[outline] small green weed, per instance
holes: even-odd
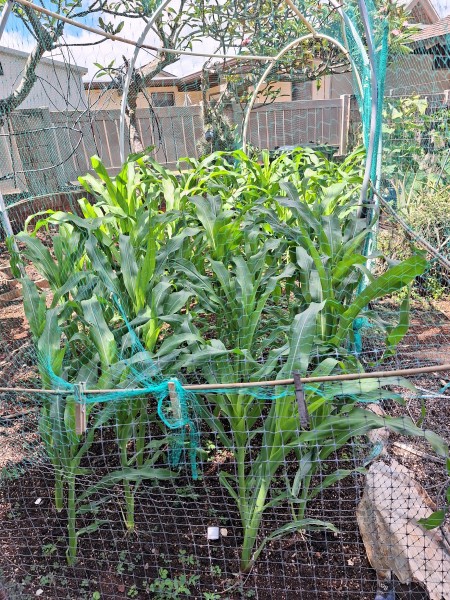
[[[198,561],[192,553],[188,555],[186,550],[182,549],[179,550],[178,558],[179,562],[184,566],[192,566],[190,567],[198,566]]]
[[[210,570],[210,572],[213,577],[217,577],[221,576],[222,572],[222,570],[220,566],[218,565],[211,565]]]
[[[148,587],[148,591],[154,594],[156,598],[167,600],[177,600],[183,596],[191,596],[191,589],[187,586],[194,586],[198,583],[200,576],[194,575],[188,577],[184,574],[171,578],[168,576],[169,574],[168,570],[160,568],[159,571],[159,577],[152,582]]]

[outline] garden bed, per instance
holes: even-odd
[[[17,389],[1,396],[0,434],[2,442],[0,500],[2,576],[6,584],[20,587],[8,596],[98,600],[102,598],[193,598],[205,600],[260,598],[374,599],[377,585],[358,532],[355,511],[363,489],[364,467],[376,458],[364,434],[381,426],[406,435],[413,452],[398,445],[403,438],[391,436],[399,460],[412,460],[431,496],[438,496],[445,482],[442,463],[423,442],[418,417],[448,440],[441,403],[442,375],[417,376],[427,413],[408,382],[400,378],[335,381],[336,375],[442,362],[449,324],[448,305],[413,303],[412,326],[405,338],[408,302],[401,302],[409,285],[426,270],[426,259],[416,254],[382,272],[359,293],[365,258],[356,252],[372,229],[357,217],[352,197],[359,189],[360,155],[346,159],[339,170],[322,159],[301,153],[261,166],[238,154],[233,158],[244,162],[234,170],[219,155],[179,179],[150,162],[130,160],[122,172],[132,193],[110,178],[97,158],[94,166],[106,187],[91,178],[85,181],[96,202],[81,202],[82,215],[60,214],[38,222],[37,237],[20,233],[26,317],[20,299],[0,307],[2,347],[0,385]],[[185,388],[165,378],[173,372],[184,382],[216,385],[291,377],[297,373],[332,377],[332,381],[267,391],[267,386],[187,397]],[[397,598],[427,598],[423,592],[398,586]],[[32,283],[41,275],[49,282],[50,292],[41,291]],[[381,400],[387,416],[376,415],[367,405]],[[52,392],[36,395],[19,388],[40,388],[42,380]],[[438,455],[446,454],[443,440],[429,436]],[[207,528],[215,526],[221,531],[217,540],[207,540]],[[298,166],[312,169],[305,188]],[[114,390],[89,403],[94,390]],[[345,173],[351,175],[338,185],[323,186]],[[368,308],[372,323],[357,318]],[[83,404],[87,413],[87,433],[82,420]],[[230,193],[240,209],[230,209]],[[361,339],[363,352],[354,356]]]
[[[138,496],[136,510],[137,530],[135,534],[125,533],[118,501],[112,496],[104,513],[97,516],[108,521],[100,530],[82,539],[76,567],[68,567],[65,557],[67,516],[64,511],[59,514],[54,509],[52,468],[46,461],[38,440],[35,399],[30,396],[1,395],[1,416],[17,416],[0,422],[1,466],[12,478],[3,478],[0,488],[0,518],[2,525],[0,538],[1,576],[10,591],[8,598],[34,598],[38,590],[43,590],[42,598],[75,600],[96,598],[96,590],[105,598],[153,597],[145,588],[161,578],[160,568],[168,571],[167,578],[177,582],[186,574],[192,598],[205,599],[205,592],[234,600],[249,598],[288,600],[297,598],[374,600],[376,588],[376,577],[367,560],[356,522],[355,509],[363,489],[360,477],[347,478],[318,498],[311,515],[332,521],[340,530],[339,534],[319,532],[288,535],[265,550],[249,575],[239,577],[240,522],[235,506],[219,485],[213,461],[205,466],[203,480],[196,483],[189,479],[177,480],[176,487],[146,486]],[[411,330],[399,348],[394,364],[401,367],[418,366],[414,352],[420,352],[420,363],[427,359],[433,365],[443,357],[442,349],[450,336],[449,301],[433,302],[425,307],[423,301],[416,301],[413,306]],[[36,385],[36,376],[22,304],[18,301],[0,309],[2,334],[8,343],[2,355],[1,380],[16,385]],[[415,454],[394,444],[389,452],[409,468],[433,498],[443,491],[442,467],[431,458],[427,444],[416,439],[407,441],[409,447],[419,451]],[[450,408],[445,400],[428,398],[424,425],[450,441],[448,427]],[[414,383],[430,392],[437,392],[448,379],[448,373],[414,377]],[[398,599],[425,600],[428,596],[418,588],[397,585]],[[206,527],[215,523],[228,532],[216,542],[207,542]],[[412,396],[407,402],[406,411],[415,419],[420,418],[421,402]],[[15,367],[7,360],[12,348],[19,356]],[[392,404],[388,408],[392,414],[404,414],[405,409]],[[388,315],[389,303],[378,307]],[[274,513],[271,528],[282,515]],[[16,593],[11,592],[12,583],[17,585]]]

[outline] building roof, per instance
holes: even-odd
[[[433,4],[431,0],[397,0],[397,5],[403,6],[406,12],[412,15],[417,23],[431,24],[439,20],[440,16]]]
[[[450,34],[450,15],[436,22],[426,26],[419,32],[411,38],[416,42],[424,41],[430,39],[439,37]]]
[[[88,73],[88,69],[72,63],[61,60],[57,60],[53,58],[49,57],[44,57],[40,59],[40,63],[46,64],[66,69],[69,68],[73,71],[77,71],[83,76]],[[17,57],[27,59],[30,53],[8,47],[0,46],[0,57],[4,55],[8,55]]]
[[[136,69],[136,71],[144,77],[155,68],[159,61],[156,59]],[[165,70],[163,70],[158,73],[157,78],[176,78],[176,76]]]

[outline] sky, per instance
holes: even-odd
[[[450,12],[450,0],[435,0],[433,3],[437,11],[441,17],[443,17],[447,16]]]
[[[86,80],[91,80],[98,70],[94,63],[107,65],[114,59],[117,65],[123,63],[123,56],[130,58],[134,50],[132,46],[108,40],[96,46],[89,45],[60,50],[53,53],[55,58],[63,58],[61,51],[65,56],[65,60],[85,67],[89,70]],[[32,40],[19,18],[11,15],[0,43],[2,45],[25,51],[29,51],[32,47]],[[202,58],[189,56],[181,59],[166,69],[175,75],[183,75],[199,70],[206,59]],[[101,39],[96,35],[66,25],[64,41],[69,44],[77,43],[90,44]],[[128,19],[119,35],[130,39],[137,40],[143,28],[143,24],[136,20]],[[450,13],[450,0],[434,0],[434,5],[442,18]],[[138,66],[146,63],[154,59],[155,54],[141,49],[137,62]],[[194,46],[195,50],[214,52],[214,45],[207,40]],[[85,23],[94,27],[98,26],[98,15],[85,19]],[[150,34],[146,39],[147,43],[159,46],[158,40],[154,34]],[[54,8],[54,4],[49,0],[45,0],[43,4],[50,9]]]
[[[56,59],[60,59],[86,67],[89,71],[84,80],[90,80],[96,76],[99,68],[94,64],[108,65],[113,59],[118,66],[123,62],[123,56],[130,60],[135,48],[130,45],[106,40],[100,44],[93,47],[92,43],[97,42],[101,39],[98,35],[90,33],[69,25],[65,25],[64,43],[69,44],[89,44],[85,46],[76,46],[55,50],[51,55]],[[0,41],[0,45],[28,52],[33,48],[33,40],[18,17],[11,14],[8,21],[6,29]],[[199,70],[206,60],[200,57],[187,56],[181,58],[166,70],[175,75],[187,74]],[[137,40],[145,25],[137,19],[127,19],[119,35],[132,40]],[[155,59],[156,54],[141,48],[137,62],[138,67]],[[202,43],[194,44],[193,49],[202,52],[214,52],[214,45],[206,40]],[[157,47],[161,45],[156,35],[150,31],[146,39],[146,43]],[[98,13],[83,20],[84,23],[92,27],[98,28]],[[44,6],[54,11],[54,5],[48,0],[44,0]]]

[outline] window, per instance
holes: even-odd
[[[152,105],[155,107],[159,107],[174,106],[175,104],[174,97],[174,93],[166,92],[155,92],[151,94]]]
[[[0,64],[0,76],[3,76],[4,74],[4,72],[3,67],[1,61]]]

